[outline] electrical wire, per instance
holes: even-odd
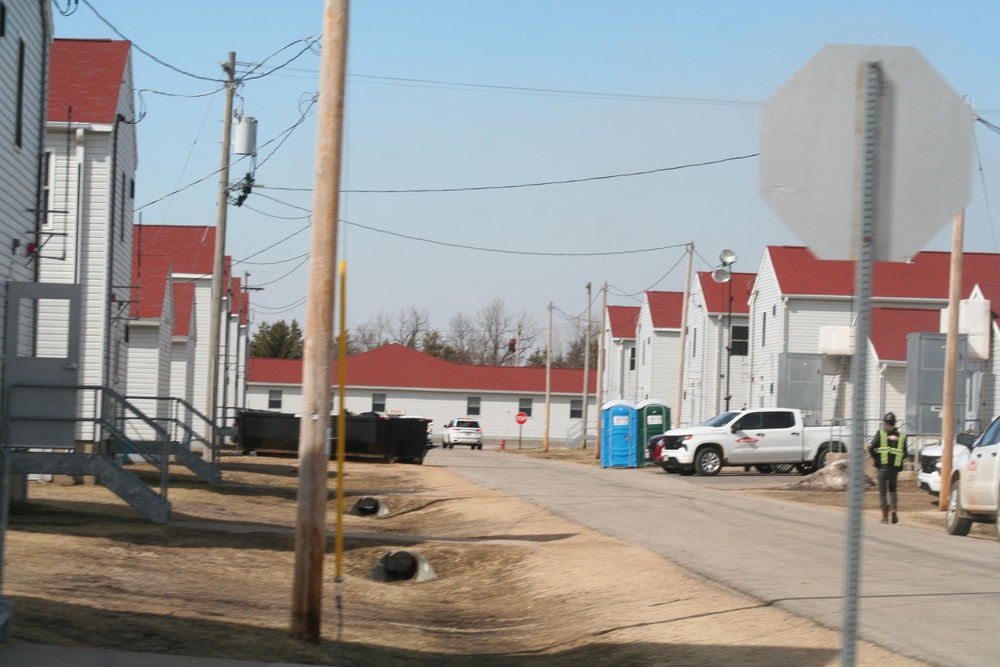
[[[58,12],[63,16],[67,17],[73,15],[78,9],[78,0],[66,0],[66,9],[62,8],[57,0],[53,0],[53,5],[54,3]],[[69,8],[72,6],[72,9]]]
[[[95,16],[107,26],[118,36],[122,39],[130,42],[132,47],[155,62],[176,72],[192,78],[220,83],[225,83],[222,79],[207,77],[192,73],[181,69],[160,59],[144,49],[126,36],[120,31],[93,7],[89,0],[79,0],[95,14]]]
[[[381,229],[345,220],[340,220],[345,224],[370,231],[397,237],[436,245],[461,249],[512,255],[525,256],[572,257],[593,257],[627,255],[654,252],[671,248],[685,247],[687,244],[678,244],[654,247],[614,251],[580,252],[557,252],[512,250],[468,245],[428,239]]]
[[[728,157],[720,159],[638,171],[572,179],[556,180],[505,185],[439,188],[405,189],[344,189],[341,193],[362,194],[398,194],[462,192],[515,189],[579,183],[633,177],[714,165],[757,157],[761,154],[755,153],[745,155]],[[282,188],[269,186],[268,189],[298,191],[311,191],[313,188]]]
[[[305,253],[288,259],[268,262],[252,262],[245,260],[240,260],[239,264],[247,264],[255,266],[262,266],[282,264],[309,257],[309,253]]]
[[[302,216],[282,216],[269,213],[260,210],[252,207],[249,205],[244,203],[242,207],[269,218],[285,220],[297,220],[308,219],[312,217],[310,213]]]
[[[282,306],[264,306],[257,304],[251,306],[252,310],[271,311],[271,314],[278,314],[292,310],[306,302],[307,297],[302,297],[302,298],[290,304]]]
[[[984,200],[987,213],[988,224],[990,231],[994,253],[997,251],[997,244],[987,186],[984,174],[979,146],[974,131],[973,133],[973,141]]]
[[[270,75],[280,70],[289,65],[300,57],[307,51],[312,51],[312,46],[320,40],[320,36],[315,35],[308,37],[296,40],[288,44],[256,64],[245,74],[235,79],[238,83],[248,81],[260,79]],[[275,67],[268,71],[258,75],[251,76],[255,71],[261,67],[269,60],[285,50],[301,42],[305,42],[305,47],[294,56],[282,64]]]
[[[640,294],[650,291],[671,274],[685,257],[686,253],[681,255],[672,267],[656,281],[648,287],[638,292],[630,294],[626,294],[624,293],[618,295],[620,296],[630,298],[636,297]]]
[[[265,287],[280,281],[292,274],[302,266],[308,261],[309,257],[308,253],[303,257],[305,257],[301,262],[284,274],[279,277],[267,282],[259,283],[254,287]]]

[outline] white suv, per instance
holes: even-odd
[[[483,445],[483,436],[482,429],[476,420],[465,418],[451,420],[443,429],[442,434],[442,446],[445,448],[454,448],[455,444],[467,444],[473,449],[477,449],[481,450]]]

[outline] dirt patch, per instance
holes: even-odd
[[[470,484],[452,472],[440,467],[347,463],[345,482],[348,503],[363,495],[377,495],[391,511],[383,517],[344,516],[345,538],[342,625],[337,611],[336,562],[332,548],[325,567],[324,641],[317,645],[288,637],[294,551],[296,461],[249,456],[226,461],[223,486],[209,487],[177,469],[171,479],[172,522],[164,527],[149,524],[100,486],[32,483],[29,503],[14,506],[8,536],[4,594],[15,603],[13,640],[198,656],[318,664],[365,665],[495,665],[499,666],[624,665],[839,665],[840,634],[689,576],[652,552],[590,531],[519,499]],[[427,582],[379,583],[369,577],[376,560],[388,550],[416,549],[430,560],[438,576]],[[864,643],[859,645],[859,663],[891,667],[920,664]],[[593,460],[593,450],[550,450],[547,458]],[[328,523],[333,530],[335,475],[331,471]]]

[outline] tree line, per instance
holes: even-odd
[[[546,362],[545,331],[526,311],[511,312],[501,299],[496,299],[470,315],[459,313],[450,318],[446,331],[433,327],[427,311],[413,306],[391,313],[381,311],[346,334],[347,355],[357,354],[391,344],[399,344],[454,363],[490,366],[527,366],[544,367]],[[300,359],[303,354],[303,332],[294,318],[290,323],[280,320],[273,323],[262,322],[250,340],[249,352],[252,357]],[[570,322],[567,330],[565,320],[553,335],[552,366],[558,368],[583,368],[587,337],[586,322],[581,318]],[[590,340],[591,346],[590,366],[595,367],[600,327],[591,322]]]

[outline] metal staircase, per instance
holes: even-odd
[[[11,473],[61,474],[93,476],[102,484],[155,523],[166,523],[171,508],[167,498],[169,486],[169,465],[172,458],[210,484],[219,484],[221,476],[217,461],[207,461],[191,450],[191,428],[174,423],[170,429],[142,412],[128,399],[107,387],[82,385],[78,386],[17,384],[9,386],[5,400],[3,430],[8,446]],[[94,427],[94,452],[75,453],[75,442],[51,440],[41,443],[34,439],[28,445],[18,441],[17,433],[31,431],[32,425],[53,426],[63,422],[74,428],[76,423],[92,423]],[[93,405],[98,406],[99,415],[95,417],[61,417],[46,413],[44,396],[47,390],[58,392],[93,392]],[[123,466],[137,458],[157,468],[160,474],[158,492]],[[173,438],[186,430],[188,434],[183,441]]]

